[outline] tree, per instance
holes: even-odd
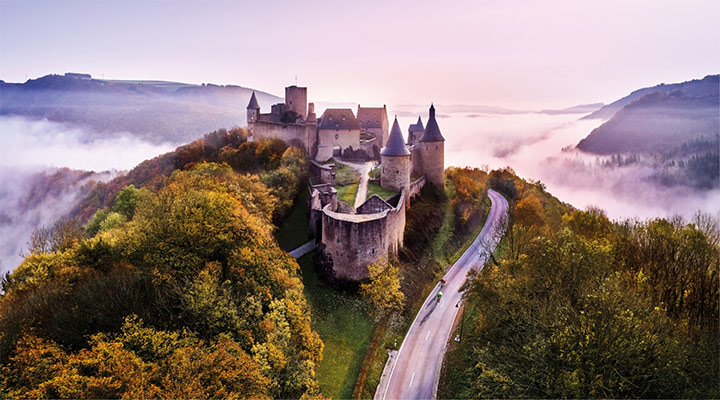
[[[310,314],[295,260],[280,249],[271,234],[274,228],[270,220],[278,201],[256,175],[238,175],[227,164],[197,163],[188,171],[175,171],[169,178],[157,180],[150,190],[125,188],[115,203],[123,206],[98,213],[96,233],[92,238],[71,240],[72,246],[61,245],[61,250],[31,255],[1,282],[6,292],[0,299],[0,361],[7,369],[2,393],[20,397],[118,398],[123,397],[211,397],[294,398],[319,395],[315,369],[322,358],[323,343],[311,327]],[[291,182],[305,154],[284,149],[280,168]],[[27,374],[34,374],[28,386],[21,382]]]
[[[400,290],[400,281],[398,275],[399,271],[398,267],[390,263],[374,263],[368,266],[370,278],[370,282],[361,284],[360,291],[363,297],[367,299],[382,315],[387,314],[392,312],[401,310],[404,303],[404,295]]]
[[[30,239],[27,243],[29,253],[33,254],[48,253],[56,251],[62,251],[71,247],[85,236],[85,230],[76,218],[60,218],[55,222],[51,228],[41,227],[34,229]]]
[[[495,255],[496,250],[507,230],[508,226],[509,218],[508,214],[503,214],[490,229],[487,236],[484,240],[480,241],[480,245],[489,256],[492,261],[496,266],[500,265]]]
[[[124,216],[128,220],[132,220],[140,195],[141,197],[141,190],[136,188],[133,184],[126,186],[116,195],[115,204],[111,210]]]

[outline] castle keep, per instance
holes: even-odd
[[[247,107],[247,120],[250,133],[255,138],[281,138],[291,145],[305,148],[312,159],[310,169],[315,182],[309,186],[310,196],[310,232],[320,243],[319,249],[330,262],[331,275],[338,280],[358,281],[368,277],[368,264],[385,261],[402,247],[405,224],[405,214],[411,198],[417,195],[426,183],[444,189],[444,140],[436,120],[434,106],[430,106],[427,124],[424,128],[421,119],[409,126],[407,142],[404,138],[396,117],[389,133],[386,107],[358,107],[357,117],[351,109],[326,109],[320,118],[316,117],[313,103],[307,103],[307,88],[291,86],[286,88],[285,103],[272,105],[270,114],[262,114],[254,92]],[[380,161],[380,187],[398,193],[386,200],[374,195],[356,208],[339,201],[335,187],[335,165],[325,165],[321,163],[333,158]]]

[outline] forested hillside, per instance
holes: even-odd
[[[307,176],[306,155],[296,148],[290,148],[282,140],[274,139],[247,141],[248,133],[245,129],[235,128],[228,131],[221,129],[207,134],[202,138],[185,145],[178,147],[175,151],[167,153],[141,163],[126,174],[118,177],[109,182],[98,183],[77,205],[70,215],[84,221],[100,209],[109,207],[119,191],[127,185],[157,187],[176,170],[188,169],[201,162],[215,162],[226,163],[239,173],[249,173],[264,183],[275,197],[278,203],[274,210],[273,217],[277,221],[288,211],[298,191],[300,182]]]
[[[633,102],[649,94],[657,92],[667,94],[677,91],[683,92],[687,97],[704,97],[709,95],[713,95],[717,96],[720,75],[709,75],[701,79],[697,79],[680,83],[668,84],[663,83],[652,87],[642,88],[634,91],[627,96],[617,100],[584,117],[584,119],[608,119],[614,116],[619,110]]]
[[[599,111],[598,117],[607,116],[608,120],[579,142],[576,148],[584,152],[613,157],[602,164],[606,167],[630,167],[641,176],[645,175],[652,183],[664,186],[684,186],[694,189],[704,190],[717,189],[720,184],[720,77],[716,75],[680,84],[664,85],[639,90]]]
[[[210,84],[196,85],[172,82],[148,81],[123,81],[96,79],[76,74],[65,75],[49,75],[21,83],[0,82],[0,115],[19,115],[34,119],[44,119],[89,128],[89,133],[96,136],[87,137],[88,141],[103,138],[107,133],[127,132],[145,141],[153,143],[185,143],[196,138],[198,132],[207,132],[221,127],[244,126],[246,117],[246,108],[253,89],[230,85],[223,86]],[[260,91],[256,91],[257,99],[265,107],[282,99]]]
[[[654,153],[667,153],[678,147],[683,143],[704,137],[711,139],[720,136],[720,97],[717,93],[700,97],[691,97],[679,90],[668,94],[660,92],[651,93],[626,106],[615,114],[611,119],[596,129],[578,144],[578,149],[595,154]],[[707,151],[716,149],[708,147]]]
[[[263,398],[295,398],[320,394],[314,370],[321,360],[323,343],[310,326],[310,315],[296,261],[278,247],[273,235],[273,217],[285,213],[306,173],[306,156],[296,148],[287,148],[282,141],[245,142],[243,131],[217,132],[135,169],[131,174],[100,187],[81,210],[101,207],[85,227],[72,219],[56,225],[52,232],[37,231],[30,244],[30,254],[14,272],[3,277],[0,304],[0,364],[0,393],[4,397],[61,398],[201,398],[222,397]],[[119,186],[131,180],[135,185]],[[229,163],[204,162],[222,160]]]
[[[720,356],[717,335],[719,324],[719,231],[716,219],[701,215],[689,224],[679,219],[611,222],[599,208],[586,211],[573,210],[549,199],[542,185],[526,183],[506,170],[491,173],[490,185],[505,194],[511,202],[511,215],[505,224],[507,231],[494,258],[466,284],[464,321],[456,332],[461,342],[452,345],[446,361],[439,397],[450,398],[717,398]]]

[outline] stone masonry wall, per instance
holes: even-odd
[[[285,88],[285,101],[286,109],[294,111],[301,116],[302,120],[307,118],[307,88],[305,87],[290,86]]]
[[[409,193],[409,198],[415,197],[415,196],[419,194],[426,181],[426,180],[425,176],[422,176],[410,184]]]
[[[251,124],[250,128],[253,135],[256,139],[273,138],[278,138],[283,140],[290,145],[303,145],[306,151],[312,155],[316,142],[315,134],[316,130],[316,124],[285,124],[262,121],[258,121]]]
[[[337,278],[354,281],[369,278],[367,266],[377,261],[387,261],[389,254],[396,253],[402,245],[405,223],[405,204],[403,191],[397,207],[383,212],[371,214],[343,214],[330,211],[328,205],[323,209],[322,224],[322,242],[325,246],[325,252],[333,259],[333,273]]]
[[[412,167],[411,176],[423,176],[422,161],[422,157],[420,145],[419,143],[411,147],[411,161]]]
[[[344,130],[324,129],[322,130],[318,130],[318,152],[315,159],[322,162],[327,160],[332,157],[332,150],[334,146],[338,146],[343,150],[349,147],[352,147],[354,151],[360,148],[360,129],[350,130]]]
[[[421,157],[422,169],[427,181],[437,187],[442,189],[444,186],[444,142],[420,142],[421,148]]]
[[[396,191],[400,191],[408,187],[410,182],[410,156],[381,156],[381,186],[384,188]]]

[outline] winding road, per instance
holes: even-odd
[[[502,216],[507,214],[508,204],[504,197],[497,192],[488,188],[488,195],[491,199],[492,205],[486,222],[477,238],[450,269],[445,273],[446,285],[442,290],[443,294],[440,302],[436,302],[436,295],[440,287],[436,286],[426,299],[411,326],[401,346],[385,386],[377,389],[384,390],[383,400],[406,399],[430,399],[436,397],[437,385],[446,345],[450,335],[461,297],[460,288],[465,281],[468,272],[474,268],[481,268],[488,255],[483,243],[491,242],[493,233]]]

